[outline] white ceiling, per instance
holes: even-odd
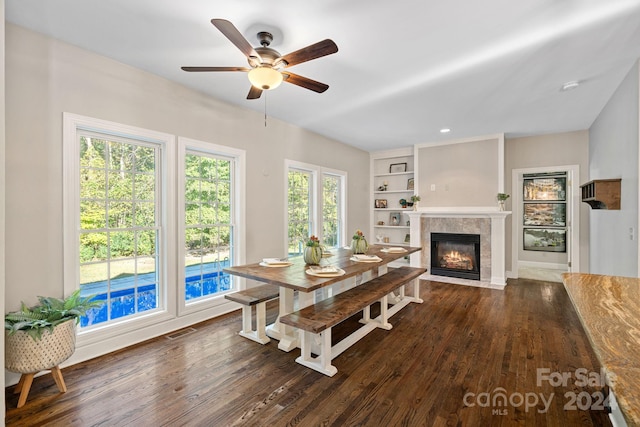
[[[215,1],[211,0],[5,0],[6,20],[145,70],[230,103],[263,112],[265,95],[259,100],[245,100],[250,86],[245,73],[186,73],[180,66],[247,66],[245,56],[210,23],[211,17],[228,19],[257,47],[256,32],[266,30],[274,34],[273,48],[285,54],[329,37],[340,47],[338,53],[287,69],[331,86],[323,95],[287,83],[266,94],[268,115],[369,151],[409,146],[420,143],[500,133],[519,136],[588,129],[640,54],[640,0],[396,0],[330,0],[307,2],[296,0],[257,1],[253,0]],[[576,80],[582,83],[577,89],[561,92],[562,83]],[[440,134],[440,128],[452,128],[450,134]]]

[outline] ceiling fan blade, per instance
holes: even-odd
[[[251,84],[250,90],[247,96],[248,101],[249,100],[252,99],[256,99],[260,98],[261,94],[262,94],[263,90],[255,87],[252,85]]]
[[[251,69],[244,67],[220,67],[198,66],[186,66],[180,68],[183,70],[189,72],[207,72],[228,71],[242,71],[247,72]]]
[[[282,72],[284,77],[284,81],[313,91],[319,93],[323,93],[330,87],[323,83],[298,75],[288,72]]]
[[[298,64],[335,53],[339,50],[337,46],[331,39],[327,39],[288,54],[282,57],[281,59],[287,62],[286,67],[292,66]]]
[[[260,59],[260,57],[251,45],[246,39],[232,23],[223,19],[212,19],[211,23],[225,36],[248,58],[253,57]]]

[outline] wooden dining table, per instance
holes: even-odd
[[[279,317],[294,311],[295,291],[298,292],[298,308],[302,308],[379,276],[386,274],[389,264],[421,250],[421,247],[403,247],[404,251],[398,252],[391,250],[389,246],[377,245],[371,245],[367,251],[367,255],[377,256],[382,260],[375,262],[364,262],[354,260],[354,255],[351,249],[343,248],[332,248],[323,258],[319,266],[332,266],[342,270],[344,274],[338,276],[320,277],[309,274],[311,267],[304,262],[303,257],[294,257],[290,259],[290,265],[282,266],[266,266],[259,263],[227,267],[223,271],[229,274],[279,286],[280,290],[279,305],[279,315],[275,322],[267,327],[266,335],[279,341],[278,348],[284,351],[290,351],[300,345],[298,335],[293,327],[279,323]],[[402,296],[402,307],[410,302],[423,303],[419,297],[416,280],[416,286],[412,296]]]

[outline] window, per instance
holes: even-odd
[[[231,159],[191,151],[187,151],[185,158],[185,173],[184,208],[185,222],[184,226],[185,254],[184,263],[185,273],[185,297],[187,301],[204,297],[231,289],[229,275],[222,272],[223,268],[228,266],[233,257],[233,249],[231,237],[233,233],[232,214],[232,163]]]
[[[327,169],[312,165],[289,161],[287,168],[287,240],[288,244],[287,251],[289,256],[301,255],[304,248],[304,241],[311,235],[317,235],[325,247],[338,247],[344,244],[344,222],[345,214],[344,207],[346,180],[346,173]]]
[[[340,175],[323,174],[323,191],[322,206],[323,242],[328,247],[339,247],[342,243],[340,238],[343,232],[342,197],[342,183],[343,179]]]
[[[159,225],[161,221],[160,212],[157,208],[159,175],[161,171],[158,165],[159,145],[81,130],[77,134],[79,141],[80,178],[79,183],[80,200],[79,263],[79,284],[83,295],[96,295],[96,299],[106,301],[102,308],[91,310],[82,320],[82,326],[94,325],[158,308],[160,288],[159,265]]]
[[[244,251],[240,242],[244,242],[244,181],[240,172],[244,170],[245,152],[227,147],[180,137],[178,141],[178,221],[180,225],[177,242],[179,263],[178,270],[178,288],[179,313],[189,313],[224,303],[223,294],[237,287],[238,278],[233,278],[222,270],[227,266],[244,263]]]
[[[288,173],[288,252],[289,256],[301,255],[303,252],[303,241],[311,235],[314,223],[312,212],[313,190],[312,186],[313,180],[313,172],[294,169],[290,169]]]
[[[181,138],[166,134],[100,120],[64,113],[64,271],[65,295],[79,288],[83,296],[95,295],[106,303],[99,309],[94,309],[81,319],[80,334],[86,342],[97,343],[103,338],[120,336],[124,332],[131,332],[194,312],[194,318],[201,319],[225,310],[223,294],[235,285],[222,270],[229,262],[244,263],[244,186],[241,174],[245,164],[245,154],[242,150]]]

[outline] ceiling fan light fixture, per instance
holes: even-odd
[[[276,88],[282,83],[283,79],[283,75],[279,72],[268,66],[262,66],[251,69],[248,73],[249,80],[253,86],[259,89],[264,90],[271,90]]]

